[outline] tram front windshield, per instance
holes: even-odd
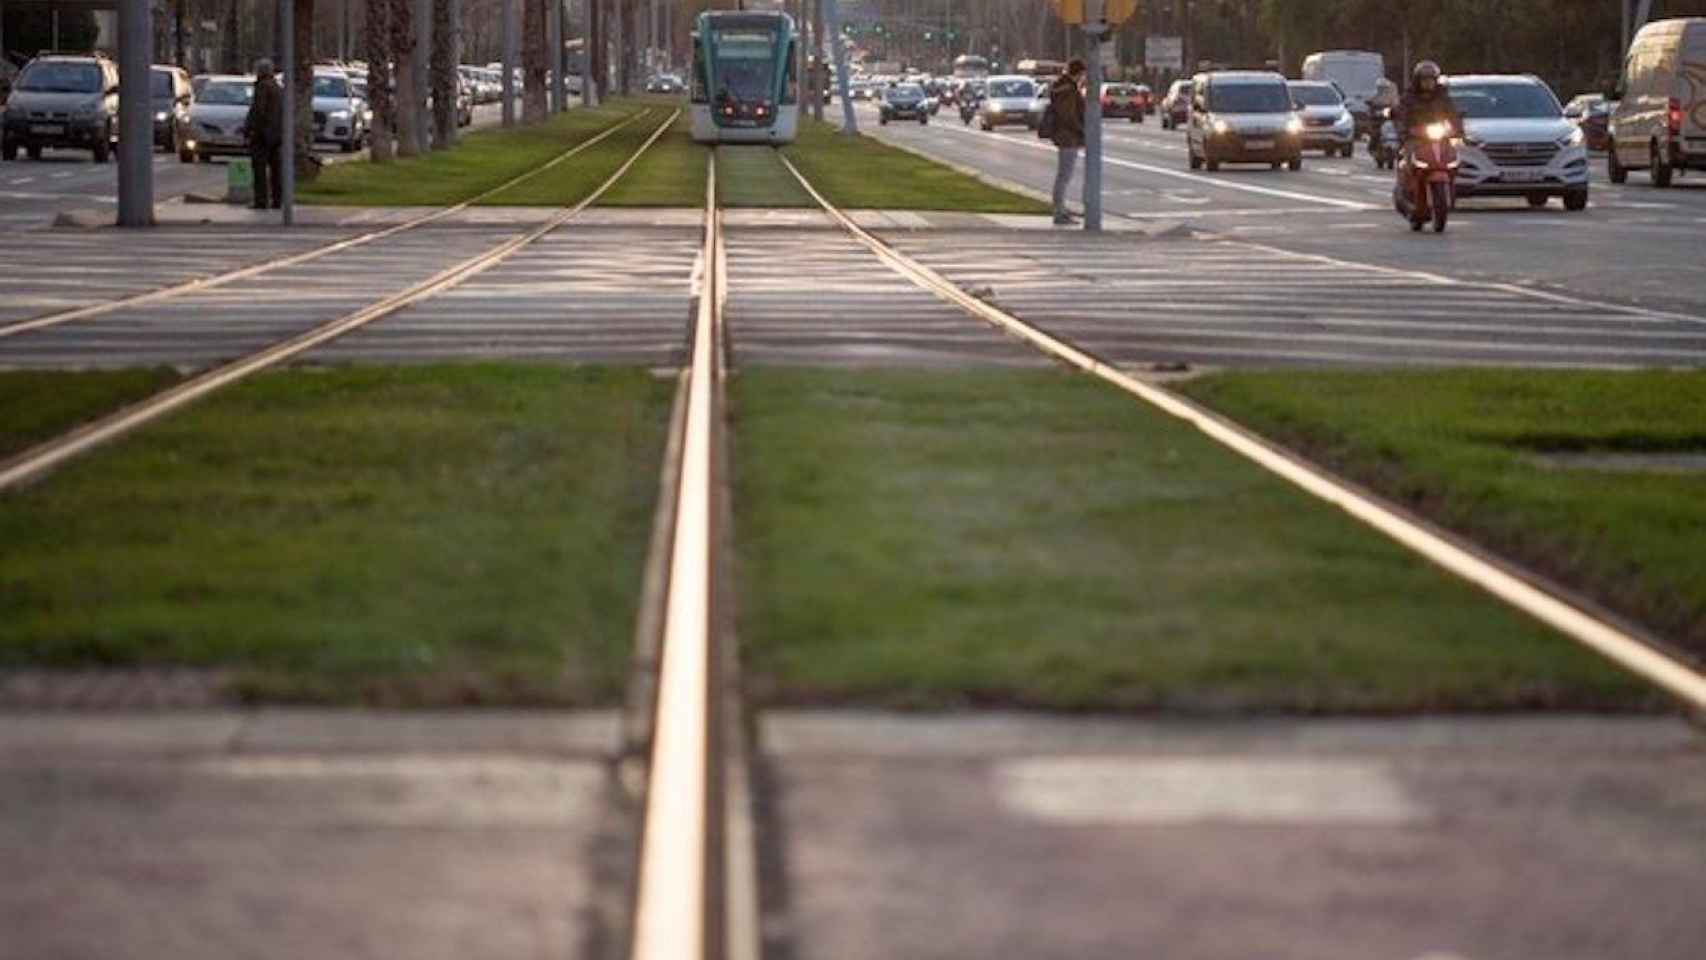
[[[767,100],[772,97],[776,43],[774,33],[766,30],[745,29],[741,30],[720,30],[715,32],[716,70],[719,97],[744,101]]]

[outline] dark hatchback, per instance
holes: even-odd
[[[889,88],[884,92],[881,103],[879,120],[880,124],[886,124],[892,120],[916,120],[923,125],[928,123],[928,104],[926,94],[919,84],[898,84]]]

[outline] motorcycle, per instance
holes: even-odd
[[[961,96],[959,107],[959,113],[963,123],[969,126],[976,116],[978,107],[978,99],[971,96]]]
[[[1394,202],[1397,212],[1408,219],[1413,231],[1420,231],[1431,219],[1435,233],[1444,232],[1449,212],[1454,202],[1454,182],[1459,163],[1451,123],[1436,122],[1429,124],[1407,157],[1402,160],[1397,183],[1394,188]]]
[[[1377,129],[1369,136],[1369,151],[1376,163],[1378,169],[1388,170],[1394,168],[1400,151],[1400,140],[1396,126],[1388,116],[1382,115],[1378,119]]]

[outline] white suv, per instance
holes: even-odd
[[[1562,197],[1565,207],[1575,212],[1586,208],[1589,195],[1587,152],[1583,132],[1564,117],[1561,105],[1549,87],[1535,76],[1493,75],[1450,76],[1446,82],[1452,101],[1462,115],[1464,129],[1456,191],[1457,196],[1522,196],[1534,207],[1544,206],[1552,196]]]

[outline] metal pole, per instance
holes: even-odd
[[[1108,29],[1104,19],[1104,0],[1087,0],[1084,32],[1088,40],[1087,77],[1085,108],[1086,158],[1083,191],[1083,201],[1085,209],[1084,229],[1096,233],[1102,231],[1102,186],[1103,136],[1100,100],[1103,41]]]
[[[294,0],[279,0],[278,30],[281,36],[280,75],[283,79],[282,111],[286,134],[281,140],[280,153],[274,175],[280,178],[282,223],[287,227],[294,223],[295,157],[297,138],[300,133],[296,120],[296,103],[294,28]]]
[[[812,7],[812,54],[817,63],[817,69],[814,73],[812,112],[813,119],[820,122],[823,120],[823,95],[826,91],[825,82],[828,71],[824,59],[825,44],[823,6],[824,0],[810,0]]]
[[[596,66],[598,62],[597,49],[600,34],[599,11],[599,0],[582,0],[584,14],[583,18],[583,29],[582,60],[581,65],[583,89],[582,100],[585,107],[596,107],[598,102],[597,73]]]
[[[856,136],[858,132],[856,115],[850,94],[850,83],[846,60],[846,52],[842,37],[837,0],[823,0],[826,35],[831,46],[837,74],[838,95],[842,102],[844,133],[849,136]]]
[[[139,96],[120,96],[118,159],[118,225],[125,227],[154,226],[152,145],[153,137],[150,97],[145,94],[150,89],[154,39],[148,0],[119,0],[119,78],[121,91],[143,91]]]
[[[413,0],[415,6],[413,20],[416,33],[416,44],[410,60],[415,79],[416,98],[413,105],[416,111],[417,130],[421,132],[422,150],[443,149],[444,145],[437,143],[437,128],[433,110],[429,104],[429,92],[434,88],[431,66],[433,49],[435,45],[433,0]]]
[[[516,0],[503,0],[502,9],[502,75],[501,79],[502,91],[502,126],[507,128],[515,126],[514,77],[513,71],[516,57],[515,45],[517,32],[515,22]]]
[[[562,27],[562,0],[550,0],[547,26],[548,40],[552,53],[547,62],[552,75],[550,94],[550,112],[555,113],[563,112],[565,106],[565,80],[562,67],[563,34]]]

